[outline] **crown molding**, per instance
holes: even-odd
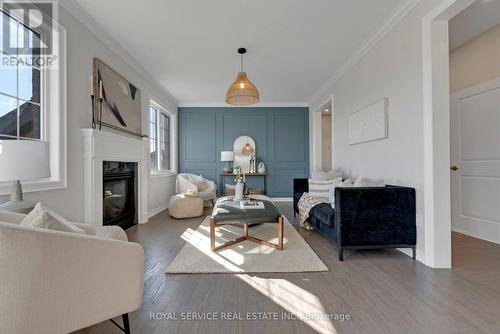
[[[405,0],[402,4],[393,11],[390,16],[361,46],[344,64],[318,91],[310,100],[309,105],[312,110],[319,109],[321,103],[331,96],[334,89],[334,85],[348,72],[384,37],[388,32],[392,30],[394,26],[412,10],[422,0]]]
[[[204,103],[180,103],[178,108],[197,107],[213,107],[236,108],[247,107],[254,108],[265,107],[269,108],[274,107],[309,107],[309,103],[259,103],[252,105],[246,106],[242,106],[232,105],[225,103],[221,103],[208,102]]]
[[[102,42],[110,49],[122,60],[128,65],[135,70],[138,74],[142,76],[145,81],[152,83],[157,90],[165,95],[168,99],[166,102],[170,108],[176,108],[179,104],[179,102],[157,79],[147,70],[118,42],[75,0],[60,0],[59,4],[65,9],[78,21],[97,38]]]

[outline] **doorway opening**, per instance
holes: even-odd
[[[450,157],[451,189],[451,223],[452,267],[466,268],[472,258],[476,258],[476,263],[481,263],[477,257],[481,250],[489,248],[488,243],[500,244],[500,171],[500,107],[500,40],[500,1],[476,1],[450,20],[449,25],[450,47],[449,61],[450,93]]]
[[[330,98],[319,107],[312,112],[311,149],[312,147],[311,162],[311,177],[314,177],[324,172],[329,172],[333,169],[334,163],[333,164],[334,156],[333,148],[334,134],[334,129],[333,124],[334,120],[333,105],[333,98]]]
[[[435,268],[450,268],[452,264],[452,245],[451,240],[452,222],[452,204],[450,166],[453,172],[456,166],[452,164],[451,147],[451,130],[455,131],[450,124],[450,34],[450,21],[455,17],[459,18],[461,13],[472,5],[487,5],[495,3],[482,0],[444,0],[438,4],[423,18],[423,94],[424,128],[424,203],[425,225],[425,264]],[[460,198],[459,204],[464,208],[464,199]],[[479,20],[483,22],[483,17]]]
[[[331,102],[330,105],[324,106],[321,112],[321,132],[322,154],[322,167],[323,171],[327,172],[332,170],[332,117]]]

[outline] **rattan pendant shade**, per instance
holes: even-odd
[[[226,98],[226,102],[230,104],[237,105],[247,105],[254,104],[259,102],[259,93],[257,89],[253,83],[249,81],[247,77],[245,72],[239,72],[236,79],[227,90]]]
[[[234,105],[249,105],[254,104],[259,102],[260,98],[259,93],[255,85],[248,79],[246,74],[243,70],[243,54],[246,53],[246,49],[242,48],[238,48],[238,52],[241,56],[241,70],[238,74],[236,79],[230,86],[227,91],[226,96],[226,103]]]

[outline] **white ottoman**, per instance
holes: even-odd
[[[184,194],[177,194],[170,198],[169,208],[169,212],[172,217],[177,218],[186,218],[199,217],[203,215],[204,203],[202,197],[192,196],[187,196]]]

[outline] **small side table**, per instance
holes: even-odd
[[[262,177],[264,182],[263,194],[266,195],[267,193],[267,173],[247,173],[246,172],[245,177]],[[221,173],[220,176],[220,183],[221,195],[224,196],[225,194],[225,178],[231,176],[231,177],[235,177],[235,173]]]

